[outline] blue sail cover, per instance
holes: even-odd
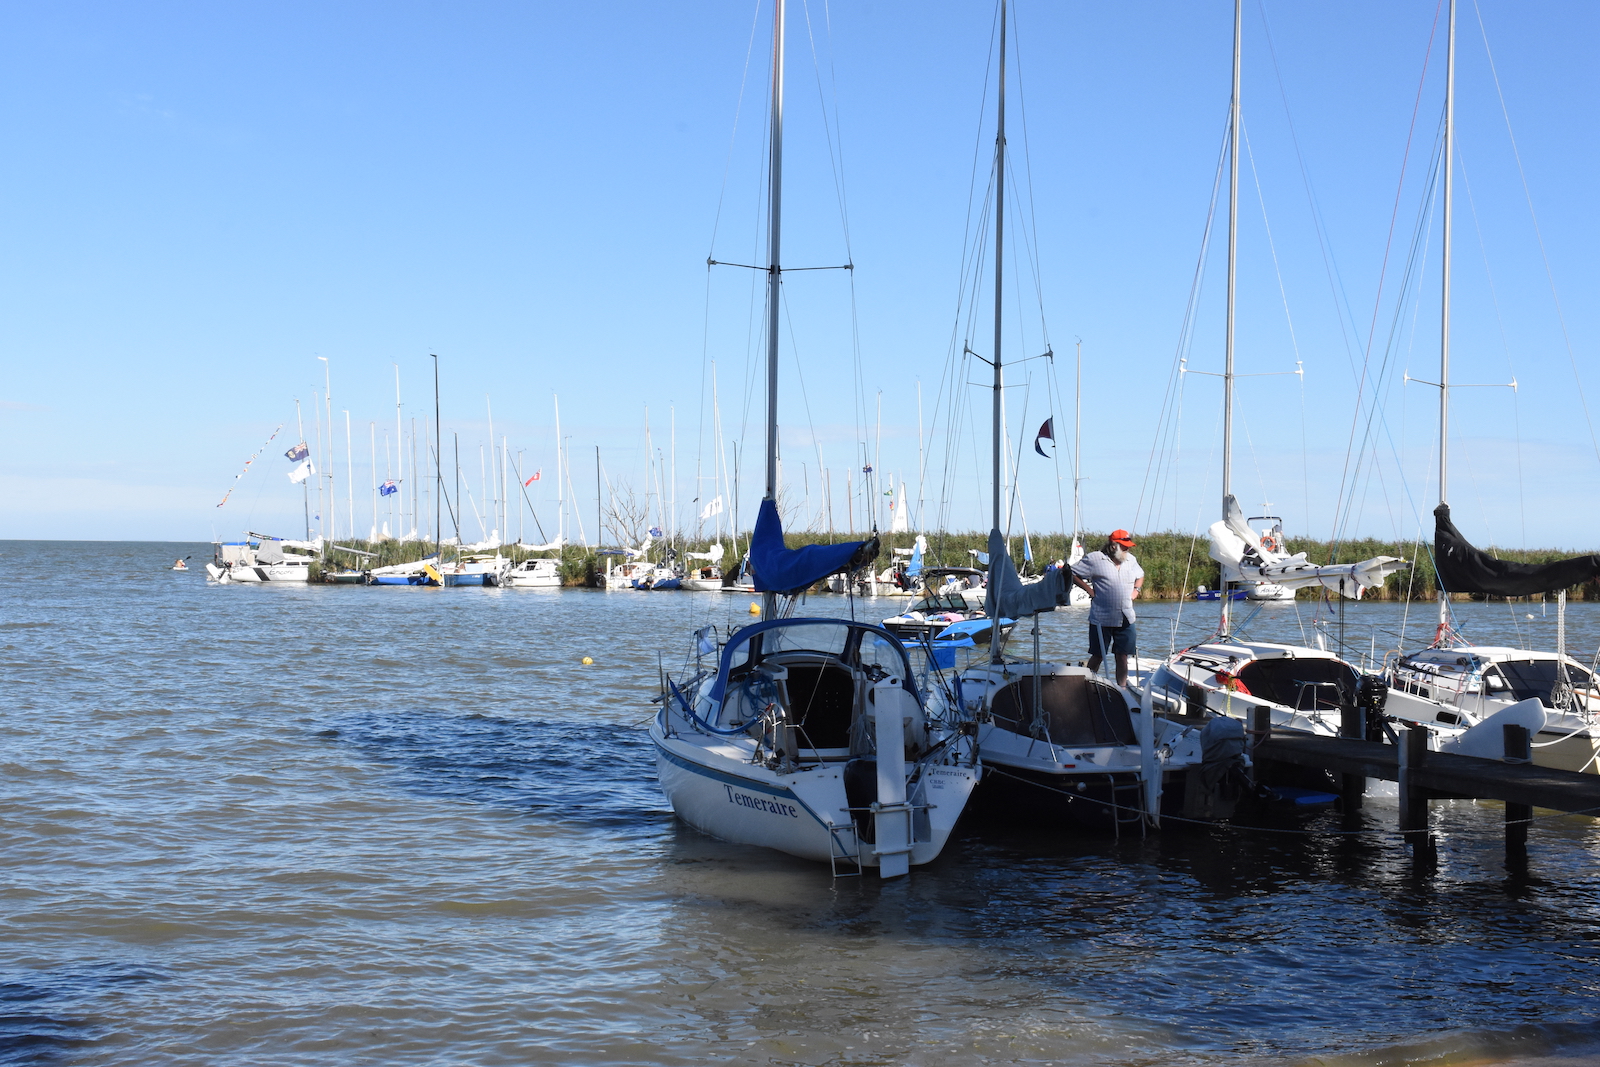
[[[858,567],[877,557],[878,539],[830,545],[813,545],[791,550],[785,546],[781,522],[774,501],[762,500],[748,554],[755,590],[795,595],[818,581],[840,571]]]

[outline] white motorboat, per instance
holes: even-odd
[[[724,555],[724,547],[720,541],[713,544],[706,553],[685,552],[684,558],[690,562],[688,571],[682,576],[680,583],[682,589],[693,591],[718,591],[724,586],[723,573],[720,565]],[[696,565],[693,561],[701,561],[701,565]]]
[[[312,543],[264,537],[257,541],[224,542],[214,543],[214,560],[206,565],[208,579],[219,584],[236,582],[249,583],[308,583],[312,556],[286,553],[285,547],[309,550]]]
[[[559,588],[562,584],[559,559],[544,557],[525,560],[512,566],[505,574],[502,584],[519,588]]]
[[[615,590],[631,590],[636,588],[639,581],[653,570],[654,565],[647,560],[641,559],[628,559],[610,566],[596,574],[596,583],[599,588],[610,591]]]

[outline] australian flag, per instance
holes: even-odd
[[[379,490],[380,496],[386,496],[394,494],[399,490],[397,484],[393,479],[384,481]]]
[[[286,458],[293,462],[299,462],[305,460],[309,454],[309,450],[306,442],[302,442],[288,449],[285,454]]]
[[[649,528],[648,534],[653,538],[659,538],[663,536],[663,530],[658,526],[653,526]]]

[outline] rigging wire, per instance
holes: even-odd
[[[1356,432],[1360,423],[1378,317],[1381,306],[1403,191],[1429,66],[1444,0],[1438,0],[1424,56],[1401,164],[1385,245],[1363,359],[1361,372],[1358,376],[1356,404],[1347,445],[1346,456],[1334,513],[1335,522],[1329,561],[1337,562],[1340,536],[1340,517],[1344,511],[1344,502]]]
[[[1150,517],[1153,525],[1160,506],[1163,478],[1169,485],[1176,476],[1177,450],[1182,445],[1178,435],[1181,419],[1181,397],[1185,379],[1184,366],[1188,352],[1192,350],[1199,301],[1229,145],[1226,120],[1211,195],[1195,269],[1174,355],[1156,421],[1156,431],[1134,514],[1134,527],[1138,527],[1148,498],[1150,505]],[[1173,450],[1172,461],[1157,464],[1158,458],[1165,456],[1169,448]],[[1177,501],[1174,493],[1174,526],[1177,525]]]
[[[1584,390],[1582,380],[1546,246],[1531,196],[1531,192],[1514,133],[1507,106],[1477,0],[1473,0],[1474,9],[1503,117],[1540,251],[1549,287],[1577,389],[1579,399],[1596,457],[1600,460],[1600,439],[1597,435]]]
[[[1460,159],[1460,169],[1479,245],[1502,346],[1508,369],[1514,382],[1516,376],[1506,329],[1479,216],[1477,211],[1465,159],[1458,142],[1457,152]],[[1513,408],[1515,439],[1515,454],[1519,500],[1519,512],[1522,548],[1527,548],[1525,490],[1523,483],[1519,393],[1513,388]],[[1474,472],[1469,460],[1469,475]]]

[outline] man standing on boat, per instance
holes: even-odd
[[[1128,660],[1137,653],[1135,614],[1132,601],[1140,596],[1145,574],[1130,550],[1136,546],[1127,529],[1113,530],[1101,550],[1089,553],[1071,567],[1072,581],[1092,597],[1089,616],[1089,670],[1098,671],[1108,648],[1115,658],[1116,683],[1123,688],[1128,684]]]

